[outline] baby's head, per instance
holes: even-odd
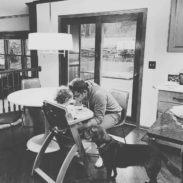
[[[61,104],[65,104],[66,103],[71,99],[73,98],[72,92],[70,90],[67,86],[61,86],[57,92],[55,99],[57,102],[57,103]]]

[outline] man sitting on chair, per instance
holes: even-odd
[[[120,121],[122,108],[120,107],[118,103],[110,93],[95,83],[90,81],[85,81],[79,78],[76,78],[69,83],[69,87],[72,92],[73,92],[73,96],[77,103],[82,103],[88,106],[94,113],[94,117],[86,122],[87,123],[82,123],[80,127],[79,128],[81,129],[89,127],[92,125],[99,125],[106,129],[110,128],[114,126]],[[102,162],[101,158],[97,161],[96,166],[98,167],[102,166]]]

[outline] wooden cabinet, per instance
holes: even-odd
[[[169,30],[168,47],[168,52],[183,52],[183,10],[183,0],[171,0],[171,6],[170,17]]]
[[[177,90],[177,87],[172,87],[172,89],[171,90],[165,89],[166,90],[159,89],[158,97],[158,101],[157,118],[159,118],[160,117],[162,113],[166,111],[172,107],[176,105],[183,105],[183,90],[181,92],[181,89],[183,89],[183,87],[179,85]]]

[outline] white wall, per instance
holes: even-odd
[[[39,76],[42,86],[58,86],[59,84],[59,76],[58,59],[58,55],[50,55],[39,53],[38,56],[38,63],[40,67],[41,65],[42,70],[39,75]],[[58,29],[54,27],[58,27],[58,18],[56,18],[57,22],[57,24],[50,23],[49,10],[49,5],[44,3],[45,4],[39,4],[37,10],[37,26],[38,32],[48,32],[53,31],[57,32]],[[54,9],[52,12],[52,19],[53,17],[53,13]],[[46,43],[44,44],[48,44],[50,43]]]
[[[1,20],[1,16],[0,19],[0,32],[7,31],[20,31],[29,30],[29,17],[28,15],[24,15],[24,16],[11,17],[3,18]]]
[[[10,0],[12,1],[4,0],[0,0],[0,32],[7,31],[18,31],[29,30],[29,21],[28,8],[26,4],[24,3],[31,1],[29,0]]]
[[[42,86],[58,86],[59,84],[59,74],[58,59],[58,55],[48,55],[40,53],[38,53],[38,65],[41,66],[41,73],[40,71],[39,76],[41,83]]]
[[[0,17],[5,16],[17,15],[24,14],[28,14],[28,8],[26,4],[26,3],[34,1],[32,0],[0,0]]]
[[[145,45],[144,66],[143,80],[142,95],[141,105],[140,124],[143,126],[150,126],[154,122],[156,118],[157,102],[157,89],[153,86],[156,86],[166,81],[168,73],[177,73],[181,70],[183,70],[183,53],[168,53],[167,51],[168,28],[169,24],[170,6],[170,0],[153,0],[108,0],[67,0],[69,1],[56,2],[52,3],[52,24],[49,26],[49,8],[48,4],[41,4],[37,5],[38,23],[38,32],[42,32],[51,31],[58,32],[58,15],[77,14],[120,10],[131,9],[148,8],[147,20],[146,35]],[[58,85],[58,56],[51,59],[46,58],[50,56],[44,56],[39,55],[39,63],[42,67],[41,78],[41,82],[47,85]],[[154,60],[158,63],[155,70],[148,69],[148,60]],[[45,75],[49,75],[49,80],[45,80]],[[51,26],[52,28],[50,31],[49,27]]]

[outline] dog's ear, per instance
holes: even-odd
[[[91,127],[86,127],[84,130],[84,138],[90,141],[90,140],[94,134],[96,130],[94,126],[89,126]]]
[[[99,132],[100,130],[99,131],[99,126],[95,125],[93,125],[89,128],[89,132],[90,136],[93,140],[97,137],[98,138],[100,134]]]

